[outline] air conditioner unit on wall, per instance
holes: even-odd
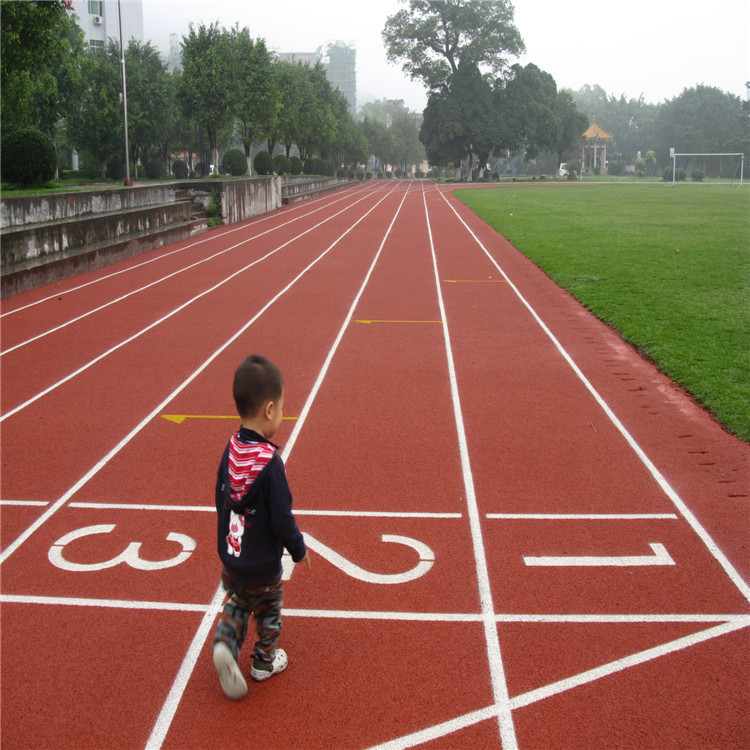
[[[93,21],[95,25],[101,25],[102,23],[102,17],[97,15],[93,17]]]

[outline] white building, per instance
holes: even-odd
[[[84,32],[88,44],[92,47],[106,47],[108,38],[112,38],[119,42],[120,34],[118,4],[117,0],[72,0],[73,11],[78,18],[78,24]],[[125,47],[131,38],[135,38],[138,42],[143,42],[143,13],[142,0],[122,0],[119,4],[122,15],[122,36]]]

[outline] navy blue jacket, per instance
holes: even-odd
[[[289,551],[294,562],[302,561],[307,551],[302,534],[299,530],[292,512],[292,497],[287,480],[284,465],[276,446],[259,434],[242,427],[236,437],[242,443],[264,444],[263,448],[273,450],[273,456],[263,468],[243,496],[236,500],[232,497],[229,473],[230,440],[225,450],[218,470],[215,497],[218,519],[217,530],[218,552],[225,570],[234,581],[242,586],[253,587],[274,582],[282,576],[281,559],[284,547]]]

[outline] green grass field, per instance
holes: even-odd
[[[612,326],[672,379],[686,388],[733,433],[750,443],[750,187],[682,184],[675,188],[654,184],[514,185],[491,188],[458,190],[457,196],[602,320]]]

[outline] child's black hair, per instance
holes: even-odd
[[[284,382],[279,368],[268,359],[260,355],[250,355],[240,364],[235,373],[233,385],[233,395],[238,413],[241,418],[253,417],[257,415],[264,404],[270,401],[278,402],[283,392]]]

